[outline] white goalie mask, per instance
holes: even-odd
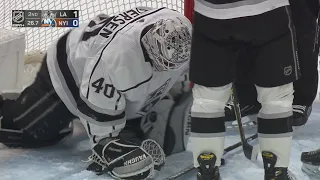
[[[190,57],[191,39],[191,25],[188,26],[187,24],[183,23],[181,19],[175,17],[171,19],[162,19],[156,22],[150,30],[142,37],[141,41],[149,56],[152,60],[154,68],[158,71],[164,71],[172,69],[177,69],[188,61]]]

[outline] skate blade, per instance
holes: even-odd
[[[320,178],[320,167],[318,166],[311,165],[307,164],[303,164],[302,169],[302,171],[306,173],[310,178],[310,180],[319,180]]]

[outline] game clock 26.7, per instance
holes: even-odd
[[[26,20],[26,26],[29,27],[39,27],[40,21],[38,20]]]

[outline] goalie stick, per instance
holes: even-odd
[[[165,179],[166,180],[173,180],[178,178],[195,169],[196,168],[192,165],[176,173]],[[234,150],[242,145],[242,142],[241,141],[224,149],[224,154],[225,154],[233,150]],[[258,134],[255,134],[251,136],[246,139],[245,138],[246,143],[248,143],[254,140],[258,137]],[[222,165],[224,164],[222,160]]]
[[[240,136],[242,144],[243,150],[245,157],[252,161],[256,160],[259,153],[259,147],[250,145],[246,140],[244,131],[241,120],[241,113],[240,106],[236,91],[234,84],[232,86],[232,91],[231,98],[233,102],[234,106],[234,110],[236,118],[238,125]]]

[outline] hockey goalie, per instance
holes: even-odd
[[[91,162],[87,169],[101,174],[108,173],[117,179],[145,179],[153,176],[155,169],[159,169],[164,163],[165,155],[181,149],[183,145],[177,147],[173,140],[171,144],[165,144],[167,120],[176,115],[173,108],[183,108],[177,103],[185,99],[184,93],[186,76],[188,69],[191,41],[191,24],[188,19],[178,12],[165,8],[154,9],[139,7],[125,11],[114,16],[99,15],[86,24],[70,31],[53,43],[47,51],[42,65],[33,84],[28,87],[15,100],[9,100],[4,93],[0,99],[0,115],[1,119],[0,142],[9,147],[36,148],[56,144],[72,134],[72,119],[79,118],[85,128],[92,144],[92,155],[88,158]],[[184,141],[179,139],[175,142]],[[191,97],[190,92],[187,97]]]

